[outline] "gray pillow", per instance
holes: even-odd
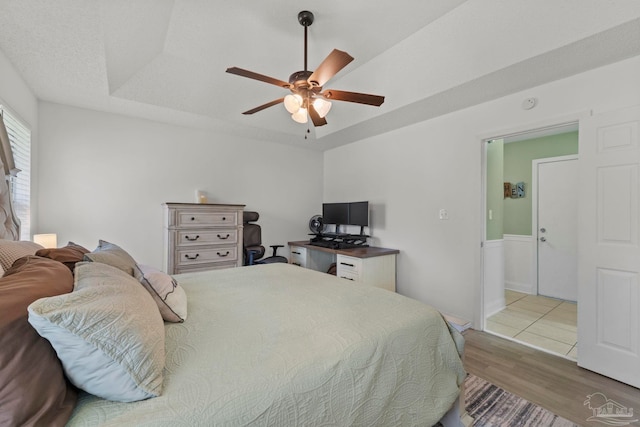
[[[97,396],[111,400],[129,402],[157,396],[161,394],[165,361],[164,344],[164,323],[155,302],[146,290],[135,279],[118,269],[102,263],[81,262],[75,265],[75,285],[73,293],[36,300],[28,307],[29,321],[39,334],[48,340],[54,348],[70,381],[79,388]]]
[[[99,245],[94,251],[84,255],[84,261],[98,262],[110,265],[123,271],[130,275],[134,275],[134,269],[136,262],[131,256],[131,255],[119,246],[103,240],[99,240]]]

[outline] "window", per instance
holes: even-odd
[[[0,109],[9,138],[14,158],[16,168],[20,170],[16,177],[11,178],[10,184],[14,211],[21,222],[21,240],[31,240],[30,233],[31,233],[30,196],[31,158],[30,160],[31,138],[31,132],[28,126],[23,122],[13,113],[4,106],[0,104]]]

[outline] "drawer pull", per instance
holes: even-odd
[[[195,217],[191,217],[191,221],[195,221]]]
[[[355,280],[352,278],[341,276],[341,278],[353,281]]]
[[[217,237],[222,240],[225,240],[229,238],[230,236],[230,234],[228,234],[224,237],[219,234],[218,233]]]
[[[222,221],[226,221],[226,217],[222,217]]]
[[[185,254],[185,258],[191,260],[196,260],[199,256],[199,254],[197,254],[194,256],[190,256],[189,254]]]
[[[339,264],[351,267],[355,267],[355,265],[353,264],[342,262]]]
[[[229,255],[231,253],[228,251],[227,250],[225,254],[221,254],[220,252],[217,252],[217,255],[220,257],[225,257]]]
[[[301,255],[301,253],[296,251],[292,251],[293,254]]]
[[[187,234],[185,237],[186,240],[191,241],[195,241],[199,239],[200,237],[201,236],[197,235],[194,237],[189,237]]]

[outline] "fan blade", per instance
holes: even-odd
[[[327,123],[326,119],[320,117],[312,103],[309,104],[309,110],[308,108],[309,115],[315,127],[326,125]]]
[[[330,79],[354,59],[346,52],[334,49],[323,61],[311,75],[308,79],[309,82],[312,82],[318,86],[322,86]]]
[[[384,96],[373,95],[369,94],[360,93],[345,91],[329,89],[319,94],[329,100],[344,101],[364,104],[368,105],[379,106],[384,102],[385,98]]]
[[[247,111],[243,112],[242,114],[248,115],[253,114],[260,111],[265,109],[283,102],[284,101],[284,97],[264,104]]]
[[[291,85],[287,82],[267,76],[250,71],[236,67],[227,68],[226,72],[237,75],[261,81],[281,87],[289,89]]]

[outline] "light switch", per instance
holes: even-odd
[[[448,211],[445,209],[440,209],[439,214],[439,219],[442,220],[447,220],[449,219],[448,215]]]
[[[493,219],[492,210],[493,209],[489,209],[488,216],[489,216],[489,220],[492,220]]]

